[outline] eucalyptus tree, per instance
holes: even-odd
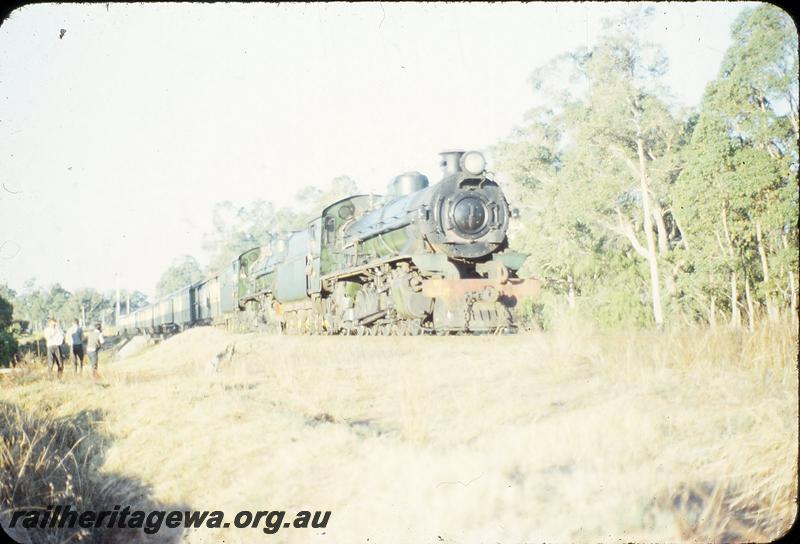
[[[217,204],[213,210],[212,229],[204,234],[203,247],[212,255],[207,271],[215,274],[231,263],[233,259],[246,250],[269,243],[277,238],[286,236],[289,232],[304,228],[315,213],[319,214],[323,206],[355,192],[356,184],[352,179],[346,176],[335,177],[325,188],[309,186],[301,188],[296,195],[297,206],[293,208],[287,207],[279,207],[271,202],[260,199],[244,205],[237,205],[230,201],[224,201]]]
[[[182,257],[175,259],[171,265],[161,276],[156,286],[156,296],[161,297],[181,288],[198,281],[203,278],[203,272],[196,258],[190,255],[183,255]]]
[[[575,304],[575,275],[580,255],[574,234],[570,232],[571,222],[553,206],[559,195],[558,187],[561,164],[560,142],[564,136],[554,111],[546,108],[535,108],[526,114],[526,125],[515,128],[509,137],[494,147],[493,151],[498,168],[506,175],[510,177],[511,185],[508,189],[508,195],[520,212],[522,228],[513,223],[509,234],[513,246],[533,255],[526,263],[524,271],[557,280],[551,285],[559,290],[558,286],[566,285],[567,301],[572,308]]]
[[[237,205],[230,201],[219,202],[214,208],[210,231],[204,233],[203,246],[211,255],[210,261],[206,273],[218,273],[231,263],[237,256],[248,249],[269,243],[284,229],[293,227],[297,222],[296,214],[286,209],[277,209],[271,202],[258,200],[245,205]]]
[[[675,291],[674,276],[680,273],[683,261],[672,253],[682,248],[681,231],[671,209],[670,189],[679,171],[677,152],[686,139],[686,128],[679,115],[671,110],[665,88],[659,83],[668,63],[661,49],[642,38],[652,10],[639,9],[615,20],[606,21],[604,33],[594,47],[563,54],[535,72],[531,79],[549,117],[533,116],[523,131],[498,146],[501,168],[511,173],[513,181],[544,200],[541,212],[529,221],[537,225],[550,236],[540,242],[556,252],[541,247],[538,255],[555,255],[556,267],[584,284],[624,277],[633,297],[643,294],[650,308],[651,318],[658,328],[665,324],[664,290]],[[614,271],[605,267],[613,263]]]
[[[679,215],[687,227],[686,234],[691,246],[690,258],[698,276],[696,283],[708,302],[710,319],[713,323],[717,299],[726,300],[732,325],[739,325],[742,307],[746,310],[751,329],[759,306],[763,305],[771,319],[776,318],[780,307],[788,307],[793,318],[797,315],[797,242],[798,200],[797,183],[798,161],[798,46],[796,29],[790,17],[773,5],[765,4],[742,13],[732,25],[732,44],[725,54],[718,77],[707,88],[691,143],[685,155],[686,163],[676,186],[675,198],[680,208]]]

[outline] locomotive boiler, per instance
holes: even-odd
[[[484,156],[477,152],[450,151],[440,154],[443,177],[433,185],[421,172],[402,173],[391,182],[385,195],[352,195],[328,206],[302,230],[291,233],[286,239],[243,253],[234,265],[239,275],[238,291],[239,307],[254,322],[297,333],[358,334],[404,334],[502,331],[514,327],[510,309],[522,298],[536,295],[541,282],[516,276],[526,256],[508,249],[507,233],[512,214],[501,188],[486,172]]]

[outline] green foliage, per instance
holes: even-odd
[[[0,294],[0,329],[6,329],[11,325],[13,317],[13,305]]]
[[[526,124],[495,149],[500,168],[509,174],[523,205],[524,226],[511,241],[532,254],[527,270],[555,281],[554,285],[573,285],[560,293],[596,294],[595,284],[607,284],[644,259],[657,268],[662,260],[669,261],[676,242],[676,231],[669,231],[670,220],[668,189],[675,179],[675,153],[683,139],[684,126],[672,114],[657,81],[666,68],[666,59],[660,49],[640,39],[649,12],[641,9],[620,20],[608,23],[607,32],[591,51],[581,50],[560,56],[535,72],[532,81],[545,105],[529,113]],[[614,297],[614,306],[638,306],[638,297]],[[660,309],[661,287],[650,284],[650,296]],[[610,317],[592,312],[605,323]],[[570,85],[561,84],[566,77]]]
[[[199,264],[193,256],[185,255],[181,258],[175,260],[168,270],[163,273],[156,286],[156,296],[161,297],[198,281],[203,278],[203,274]]]
[[[602,283],[596,285],[589,295],[582,297],[579,303],[583,308],[583,314],[592,318],[596,323],[605,328],[614,329],[634,329],[647,327],[653,325],[653,317],[649,304],[647,273],[641,261],[638,266],[632,264],[626,267],[620,264],[613,268],[617,273],[613,275],[605,276]]]
[[[513,314],[515,322],[520,329],[527,330],[550,330],[554,325],[559,313],[560,306],[565,304],[563,300],[560,300],[557,294],[549,290],[544,290],[541,295],[535,299],[523,299],[513,310]]]
[[[764,5],[744,12],[733,25],[734,43],[725,55],[718,78],[708,86],[690,145],[684,155],[685,164],[676,185],[675,200],[689,245],[687,262],[694,273],[682,283],[683,291],[697,303],[708,306],[713,296],[716,305],[734,313],[747,305],[741,299],[745,280],[754,290],[755,305],[763,304],[768,312],[777,305],[791,305],[790,297],[797,286],[791,272],[797,269],[797,223],[798,219],[797,174],[797,36],[791,19],[775,6]]]
[[[0,284],[0,298],[3,298],[9,302],[13,304],[18,294],[6,284]]]
[[[143,293],[139,291],[128,292],[124,290],[121,293],[121,305],[125,308],[125,312],[132,311],[145,306],[149,304],[148,297]],[[128,301],[130,301],[130,309],[127,308]]]
[[[308,186],[300,190],[295,197],[301,208],[301,212],[300,227],[304,226],[309,221],[320,214],[323,208],[347,196],[357,194],[358,188],[356,183],[349,176],[341,175],[332,180],[327,188],[323,189],[313,186]]]
[[[28,321],[24,320],[15,320],[11,325],[8,330],[16,337],[20,336],[22,334],[27,331],[30,325]]]
[[[18,343],[12,332],[8,330],[12,326],[13,307],[3,294],[0,294],[0,366],[4,366],[8,364],[16,353],[18,348]],[[3,290],[6,295],[13,296],[13,292],[7,288]]]
[[[0,330],[0,366],[7,366],[17,352],[19,345],[17,340],[11,332],[4,330]]]
[[[700,112],[683,112],[672,104],[660,81],[668,61],[659,49],[643,40],[652,8],[637,9],[605,25],[605,33],[591,50],[581,49],[560,56],[536,70],[530,80],[542,104],[527,115],[524,123],[494,149],[499,169],[509,177],[511,198],[522,210],[522,223],[511,233],[511,245],[532,254],[522,271],[550,280],[547,294],[537,304],[523,310],[542,323],[552,322],[557,314],[571,308],[605,326],[648,326],[661,320],[715,320],[717,311],[748,306],[770,308],[796,306],[798,191],[797,35],[791,19],[779,9],[767,4],[744,11],[733,26],[733,44],[725,56],[718,78],[709,84]],[[749,306],[742,298],[747,286],[752,294]]]
[[[262,199],[243,206],[238,206],[230,201],[219,202],[214,208],[211,231],[204,234],[203,248],[212,255],[206,272],[215,274],[227,266],[241,253],[258,246],[265,245],[294,231],[304,228],[314,216],[318,216],[324,207],[345,196],[354,194],[358,191],[355,182],[347,176],[340,176],[332,180],[327,190],[314,187],[305,187],[298,192],[296,198],[300,206],[300,212],[286,207],[278,208],[273,204]]]
[[[85,317],[87,323],[113,320],[116,302],[116,293],[112,291],[102,293],[92,288],[78,289],[73,293],[56,284],[48,288],[38,286],[33,278],[25,283],[22,293],[14,298],[14,319],[28,321],[33,330],[42,330],[48,317],[52,317],[64,323],[68,323],[77,318]],[[135,309],[146,305],[147,297],[139,291],[130,292],[131,308]],[[129,293],[123,290],[120,294],[122,312],[126,313],[126,305]]]
[[[230,201],[219,202],[214,208],[212,222],[212,230],[204,235],[203,248],[212,255],[206,272],[216,273],[222,270],[244,251],[270,242],[281,234],[302,226],[300,215],[287,209],[276,209],[272,203],[260,199],[248,205],[238,206]]]

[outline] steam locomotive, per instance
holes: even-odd
[[[384,196],[369,194],[349,196],[325,207],[306,227],[270,244],[244,252],[218,275],[190,285],[120,319],[122,332],[166,333],[199,324],[224,323],[232,327],[264,327],[295,334],[414,335],[425,333],[496,332],[514,329],[511,310],[521,298],[536,296],[542,282],[516,276],[527,256],[508,249],[507,231],[512,212],[498,184],[487,174],[485,159],[479,152],[449,151],[440,154],[443,179],[432,185],[420,172],[408,172],[395,177]]]

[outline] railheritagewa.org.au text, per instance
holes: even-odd
[[[165,527],[170,529],[187,528],[204,528],[216,529],[233,527],[244,529],[259,529],[268,535],[276,533],[281,529],[289,529],[326,528],[331,518],[331,511],[300,511],[293,515],[281,510],[240,511],[230,518],[221,511],[154,510],[150,511],[135,510],[129,506],[122,507],[118,505],[109,510],[90,510],[78,511],[70,505],[57,505],[44,508],[15,510],[10,514],[10,528],[36,529],[59,528],[98,528],[142,530],[147,534],[155,534]]]

